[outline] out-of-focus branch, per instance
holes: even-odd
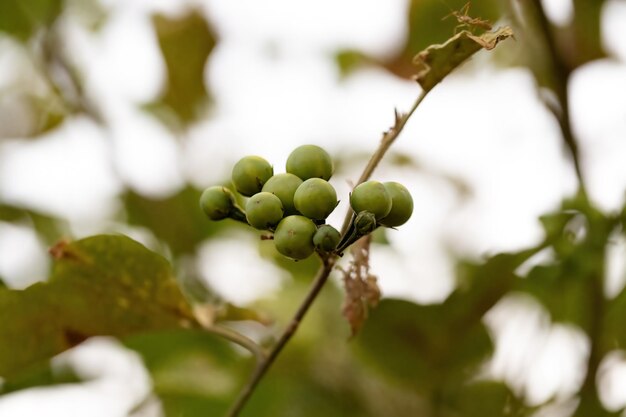
[[[586,195],[586,189],[580,159],[580,154],[577,140],[571,126],[571,116],[569,102],[569,98],[568,83],[571,71],[560,52],[556,42],[550,22],[547,18],[540,0],[531,0],[532,14],[538,31],[538,35],[542,38],[547,54],[546,58],[549,62],[549,66],[551,85],[558,101],[558,107],[553,106],[546,104],[554,115],[558,122],[562,133],[564,143],[569,150],[581,191]]]

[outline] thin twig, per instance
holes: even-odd
[[[394,126],[384,133],[378,148],[372,156],[354,187],[368,180],[389,148],[394,142],[402,131],[409,119],[426,96],[430,90],[423,90],[417,98],[408,112],[404,114],[399,114],[396,110]],[[344,235],[348,228],[352,217],[352,211],[348,210],[341,230],[341,234]]]
[[[251,376],[249,381],[240,393],[234,404],[227,413],[227,417],[234,417],[238,415],[262,378],[287,343],[296,331],[300,323],[327,280],[335,263],[336,255],[329,255],[323,259],[323,264],[318,271],[317,275],[306,297],[300,306],[289,324],[284,331],[277,343],[266,358],[258,363],[256,368]]]
[[[548,52],[548,59],[551,65],[552,85],[553,90],[557,97],[559,104],[559,110],[553,107],[548,105],[548,107],[558,121],[565,145],[569,149],[574,167],[581,191],[586,195],[586,190],[580,160],[578,144],[571,126],[571,115],[569,103],[569,98],[568,83],[571,72],[558,49],[549,20],[548,20],[540,0],[532,0],[532,2],[538,26]]]
[[[323,264],[318,271],[313,283],[305,298],[276,344],[271,350],[265,359],[258,362],[255,370],[228,412],[226,417],[234,417],[238,416],[260,381],[284,347],[295,333],[299,325],[326,282],[335,264],[337,258],[337,254],[329,254],[322,257]],[[371,175],[391,145],[399,135],[414,112],[427,94],[427,91],[422,91],[409,111],[404,114],[396,114],[395,123],[393,127],[385,133],[378,148],[370,159],[361,176],[357,185],[367,180]],[[351,216],[351,212],[349,209],[343,229],[347,229]]]

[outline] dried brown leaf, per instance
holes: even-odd
[[[493,31],[484,33],[478,36],[468,31],[462,31],[449,39],[443,44],[432,45],[416,55],[412,61],[418,68],[415,79],[425,91],[429,91],[458,66],[468,58],[481,49],[491,50],[501,41],[513,36],[513,32],[510,27],[506,26]]]
[[[342,312],[351,327],[351,333],[354,337],[361,328],[367,318],[369,308],[374,308],[379,302],[381,295],[376,276],[370,273],[369,258],[369,248],[371,241],[371,236],[370,234],[353,244],[351,251],[353,257],[347,270],[342,269],[345,291],[345,297]]]

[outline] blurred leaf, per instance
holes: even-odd
[[[606,351],[617,348],[626,349],[626,326],[624,326],[624,321],[626,317],[626,286],[616,297],[608,302],[607,309],[605,314],[603,339],[602,343]]]
[[[264,325],[268,325],[272,323],[272,320],[266,315],[261,312],[251,309],[236,306],[230,303],[224,303],[223,305],[219,306],[216,312],[216,322],[225,321],[254,321]]]
[[[42,237],[47,244],[51,244],[57,241],[68,232],[69,226],[66,221],[54,217],[50,215],[44,214],[28,209],[11,205],[4,204],[0,204],[0,221],[12,222],[14,223],[25,219],[31,223],[36,232]]]
[[[415,56],[413,61],[417,68],[416,80],[425,91],[429,91],[458,66],[473,54],[482,49],[490,50],[496,47],[499,42],[512,36],[514,31],[509,27],[505,26],[492,32],[486,32],[479,36],[474,35],[468,31],[463,31],[454,36],[441,45],[434,45],[430,46]]]
[[[602,40],[601,20],[602,8],[605,2],[604,0],[573,0],[574,10],[574,14],[569,31],[573,33],[573,37],[576,47],[563,48],[563,51],[576,54],[575,57],[568,57],[574,68],[592,60],[601,58],[605,56]],[[561,45],[566,46],[571,45],[572,39],[563,39]]]
[[[154,391],[160,398],[167,416],[188,416],[223,415],[251,368],[252,362],[251,357],[238,355],[228,342],[214,335],[200,331],[184,330],[173,330],[148,334],[133,335],[125,340],[126,346],[140,353],[153,379]]]
[[[441,413],[446,416],[471,417],[482,417],[517,416],[528,415],[529,408],[503,383],[495,381],[475,381],[463,385],[451,392],[447,392],[443,400],[448,413]]]
[[[364,353],[366,358],[382,373],[417,388],[425,393],[452,380],[459,379],[485,359],[492,349],[491,339],[479,318],[463,329],[455,329],[443,304],[420,306],[404,300],[384,299],[371,314],[360,334],[355,340],[359,349]]]
[[[342,417],[346,416],[357,417],[373,416],[364,410],[365,403],[359,400],[352,392],[327,386],[316,379],[314,373],[308,366],[297,366],[289,373],[284,369],[278,374],[273,374],[272,381],[262,384],[242,413],[242,417],[316,417],[321,415],[328,417]]]
[[[24,290],[0,290],[0,349],[0,376],[9,377],[27,368],[81,343],[90,336],[109,335],[120,337],[153,330],[187,327],[194,323],[191,309],[183,297],[165,259],[159,256],[127,237],[102,235],[88,238],[71,243],[57,245],[51,252],[56,259],[49,282],[38,283]]]
[[[360,52],[356,50],[341,50],[336,53],[335,57],[335,61],[339,69],[341,77],[347,77],[357,69],[369,63],[371,63],[371,59],[366,56]]]
[[[216,44],[216,38],[204,17],[199,11],[191,11],[184,16],[176,18],[158,14],[153,16],[153,23],[168,72],[167,84],[166,89],[160,101],[170,108],[180,120],[182,125],[193,121],[199,116],[203,106],[208,102],[209,96],[204,83],[204,70],[207,59]]]
[[[530,271],[526,279],[521,281],[520,288],[534,295],[549,311],[553,321],[573,323],[585,329],[589,327],[590,313],[586,307],[584,301],[588,295],[588,283],[585,275],[566,273],[563,266],[564,265],[537,266]],[[566,267],[570,272],[572,267]]]
[[[591,330],[596,314],[601,314],[597,304],[603,302],[602,284],[605,271],[606,246],[618,220],[606,216],[591,206],[582,195],[565,201],[558,212],[541,217],[547,239],[556,257],[550,263],[534,267],[528,274],[526,278],[518,281],[518,288],[535,296],[549,311],[554,321],[574,323],[587,332]]]
[[[7,379],[0,386],[0,395],[4,395],[13,392],[33,387],[48,386],[81,382],[82,380],[74,371],[71,367],[67,366],[60,367],[49,362],[45,362],[29,369],[25,372],[21,373],[13,378]]]
[[[0,32],[5,32],[23,41],[29,39],[33,34],[37,30],[52,23],[60,13],[62,8],[63,0],[30,0],[26,1],[18,0],[2,0],[0,3]]]
[[[518,278],[514,272],[522,263],[540,250],[541,246],[517,253],[496,255],[481,264],[462,262],[458,270],[458,287],[442,304],[420,305],[400,300],[384,299],[372,313],[356,341],[359,349],[382,373],[416,387],[422,391],[439,390],[449,384],[461,384],[492,351],[492,342],[482,321],[483,315],[505,294],[510,290]]]
[[[155,236],[167,243],[172,251],[176,255],[193,253],[198,244],[217,231],[231,223],[228,219],[222,222],[213,222],[208,220],[200,208],[199,204],[201,191],[190,186],[188,186],[176,194],[164,199],[154,199],[143,196],[130,190],[122,196],[128,216],[128,224],[146,227],[153,232]]]

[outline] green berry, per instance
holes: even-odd
[[[337,246],[340,240],[340,232],[331,225],[321,225],[317,230],[313,237],[313,243],[316,249],[326,252],[330,252],[334,250]]]
[[[325,150],[318,146],[314,145],[302,145],[291,152],[287,160],[286,167],[286,171],[297,176],[303,180],[311,178],[321,178],[325,180],[329,180],[333,172],[333,164],[329,154]]]
[[[330,183],[320,178],[310,178],[303,182],[297,189],[294,195],[294,203],[297,210],[306,217],[317,220],[324,220],[334,210],[338,203],[335,189]]]
[[[252,196],[246,203],[246,217],[249,224],[258,229],[264,230],[269,229],[277,225],[282,220],[284,211],[281,201],[278,197],[271,193],[265,192],[261,192]]]
[[[235,197],[229,189],[222,186],[213,186],[204,190],[200,198],[200,206],[207,216],[212,220],[221,220],[227,218],[236,205]]]
[[[388,215],[380,220],[381,224],[388,227],[394,227],[402,225],[408,221],[412,214],[414,205],[412,197],[408,190],[402,184],[395,182],[385,182],[384,185],[392,200],[392,208]]]
[[[279,253],[296,260],[304,259],[310,256],[314,252],[313,237],[317,229],[313,221],[303,216],[297,215],[294,215],[283,218],[278,225],[274,233],[274,243]]]
[[[371,180],[358,185],[352,192],[350,198],[350,205],[357,214],[363,211],[368,211],[374,214],[377,220],[381,219],[388,215],[391,210],[392,202],[391,197],[382,183]]]
[[[281,201],[286,215],[297,214],[293,199],[296,190],[303,181],[295,175],[288,173],[283,173],[272,176],[263,186],[262,191],[271,193],[277,196]]]
[[[269,162],[258,156],[246,156],[238,161],[234,166],[232,172],[232,180],[238,192],[245,196],[249,197],[261,191],[264,184],[273,174],[273,169]]]
[[[368,211],[363,211],[358,213],[354,221],[355,227],[359,235],[363,236],[368,234],[374,231],[377,226],[377,222],[374,214]]]

